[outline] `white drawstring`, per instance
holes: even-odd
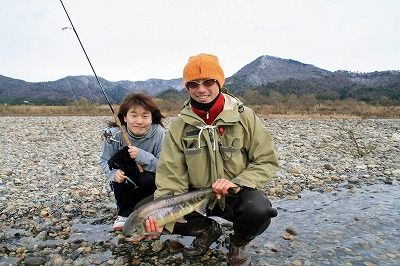
[[[218,127],[217,126],[207,125],[203,126],[196,126],[200,131],[198,135],[198,146],[200,149],[200,140],[202,133],[204,129],[208,129],[210,134],[213,136],[211,136],[213,144],[213,149],[215,152],[216,148],[216,147],[214,135],[214,129]]]

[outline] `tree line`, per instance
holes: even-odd
[[[269,95],[265,95],[256,90],[246,90],[239,98],[243,103],[251,108],[260,116],[282,115],[321,116],[333,116],[337,115],[365,117],[387,117],[398,118],[400,115],[400,100],[388,98],[384,96],[379,99],[372,102],[366,102],[350,98],[330,100],[323,100],[319,99],[313,94],[295,95],[297,94],[285,94],[275,91],[271,91]],[[0,115],[110,115],[110,110],[108,105],[103,105],[99,103],[98,99],[94,102],[82,96],[79,101],[69,102],[61,106],[50,106],[30,104],[16,105],[4,105],[0,106]],[[183,106],[185,100],[187,100],[187,95],[176,94],[161,98],[155,97],[155,100],[165,116],[176,116]],[[118,105],[114,105],[113,108],[118,111]]]

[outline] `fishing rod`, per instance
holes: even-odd
[[[90,60],[82,43],[76,30],[68,13],[64,5],[62,0],[60,0],[62,6],[70,23],[75,34],[78,40],[83,51],[95,77],[104,96],[108,104],[113,115],[115,121],[121,132],[123,139],[128,146],[132,146],[130,141],[124,129],[121,124],[121,122],[118,116],[115,112],[107,95],[98,77]],[[141,165],[137,162],[136,163],[136,164],[140,172],[143,173],[143,169]],[[68,28],[69,27],[64,27],[63,30]]]

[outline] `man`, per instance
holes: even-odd
[[[203,53],[189,58],[183,72],[184,84],[191,98],[185,105],[179,116],[173,121],[164,140],[156,175],[156,183],[157,189],[154,196],[156,198],[166,195],[176,195],[203,188],[212,187],[218,200],[225,198],[207,212],[207,216],[218,216],[232,222],[234,233],[230,235],[230,241],[228,258],[230,265],[250,265],[251,257],[245,248],[248,243],[265,231],[276,214],[265,194],[261,191],[274,175],[278,168],[278,163],[271,136],[254,112],[245,106],[236,98],[226,93],[223,87],[225,80],[224,73],[216,56]],[[220,225],[214,220],[194,212],[185,216],[187,223],[177,223],[169,224],[165,227],[170,233],[196,237],[193,243],[182,251],[184,256],[196,257],[205,254],[211,244],[219,238],[222,233]],[[158,228],[154,220],[149,218],[146,223],[147,231],[161,232],[164,228]]]

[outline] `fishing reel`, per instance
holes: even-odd
[[[112,133],[110,129],[110,128],[106,127],[108,128],[103,129],[102,132],[102,140],[106,140],[107,142],[107,143],[111,144],[112,142],[116,142],[122,145],[122,140],[117,140],[115,137],[116,135],[120,133],[120,131],[118,131],[114,136]]]

